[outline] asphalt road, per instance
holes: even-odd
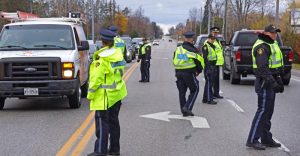
[[[150,74],[150,83],[139,83],[140,76],[139,65],[134,61],[128,65],[126,79],[127,83],[128,95],[123,101],[120,113],[121,135],[121,156],[263,156],[300,156],[300,118],[299,114],[300,108],[300,99],[299,94],[300,88],[300,76],[294,70],[290,85],[285,87],[285,92],[277,95],[274,114],[272,121],[272,131],[275,138],[283,144],[284,148],[269,148],[264,151],[258,151],[246,148],[245,144],[253,117],[257,107],[257,99],[253,85],[253,77],[243,79],[241,85],[231,85],[229,81],[220,80],[221,92],[225,99],[218,100],[218,105],[209,105],[201,103],[204,85],[203,75],[199,75],[200,91],[193,110],[194,114],[207,120],[209,128],[197,128],[190,120],[203,126],[206,122],[192,119],[180,117],[178,92],[175,82],[175,74],[172,64],[172,57],[177,43],[167,40],[161,41],[159,46],[153,46]],[[93,113],[89,111],[88,101],[84,100],[82,107],[78,109],[69,109],[67,99],[8,99],[3,111],[0,111],[0,156],[36,156],[69,155],[85,155],[93,151],[95,138],[94,133],[94,122],[92,117]],[[161,112],[166,112],[159,115],[170,117],[169,121],[147,118],[143,115],[147,115]]]

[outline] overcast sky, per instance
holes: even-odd
[[[148,18],[149,16],[150,20],[155,22],[160,25],[163,29],[165,34],[166,33],[167,33],[169,28],[181,22],[184,23],[189,16],[189,11],[190,9],[195,7],[200,8],[202,7],[204,12],[204,8],[206,0],[116,0],[117,4],[123,9],[126,6],[132,10],[133,11],[135,11],[140,5],[144,9],[144,13]],[[287,0],[282,0],[280,3],[280,10],[285,9],[286,1]],[[274,0],[274,4],[275,6],[275,2]],[[275,13],[275,9],[274,7],[274,11]]]
[[[194,7],[201,8],[199,7],[204,7],[206,0],[116,0],[117,4],[119,4],[121,8],[124,8],[125,6],[129,7],[132,11],[135,11],[140,5],[144,9],[144,13],[148,18],[149,16],[150,20],[155,22],[159,24],[163,29],[165,33],[167,32],[168,28],[177,24],[181,22],[184,23],[189,16],[189,10]]]

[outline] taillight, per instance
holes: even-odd
[[[241,52],[240,51],[236,51],[235,56],[236,61],[241,61]]]
[[[290,51],[288,54],[288,58],[290,62],[292,62],[294,57],[293,52],[294,51]]]

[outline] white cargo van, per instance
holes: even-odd
[[[7,24],[3,28],[0,35],[0,109],[3,109],[6,98],[17,97],[21,98],[38,97],[57,97],[66,95],[69,100],[69,104],[71,108],[79,108],[81,104],[81,97],[86,96],[88,87],[88,77],[89,63],[87,51],[89,47],[86,37],[81,24],[78,19],[64,18],[39,18],[35,19]]]

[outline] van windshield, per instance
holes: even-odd
[[[6,26],[2,31],[0,38],[0,50],[13,50],[20,49],[38,50],[36,49],[45,50],[49,50],[56,49],[67,50],[65,49],[71,50],[75,49],[74,39],[71,27],[66,25],[59,25],[43,24],[38,25],[20,25]]]

